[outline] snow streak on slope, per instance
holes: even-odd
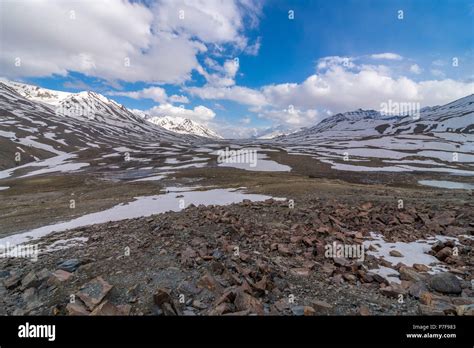
[[[322,121],[317,125],[289,135],[277,138],[268,142],[274,145],[280,145],[290,153],[309,155],[331,165],[332,169],[360,171],[418,171],[448,173],[462,175],[474,175],[474,94],[442,106],[423,108],[418,117],[408,116],[400,117],[383,115],[373,110],[360,110],[334,115]]]

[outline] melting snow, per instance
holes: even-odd
[[[291,167],[279,163],[272,160],[267,159],[267,155],[259,153],[257,156],[256,166],[252,166],[250,163],[219,163],[219,166],[230,167],[251,171],[268,171],[275,172],[273,171],[287,172],[291,171]]]
[[[363,244],[366,250],[367,254],[375,256],[377,258],[381,258],[389,262],[395,267],[399,262],[411,267],[415,264],[422,264],[431,268],[430,274],[446,271],[446,267],[435,257],[426,253],[431,250],[432,245],[439,241],[443,241],[451,239],[458,243],[458,239],[453,237],[439,236],[425,240],[419,240],[412,242],[386,242],[381,234],[379,234],[372,232],[370,240],[365,240]],[[399,278],[397,281],[392,277],[388,277],[389,274],[399,274],[396,270],[390,268],[379,266],[381,268],[370,270],[370,272],[379,274],[389,280],[394,282],[399,282]],[[394,250],[399,252],[404,256],[400,257],[395,257],[390,255],[390,251]],[[377,249],[376,251],[370,251],[366,249],[371,245]]]
[[[169,187],[167,193],[160,195],[135,197],[134,201],[117,205],[109,209],[95,213],[87,214],[69,221],[49,225],[34,229],[30,231],[8,236],[4,238],[0,239],[0,245],[15,245],[39,238],[52,233],[89,225],[148,216],[169,211],[179,211],[191,204],[218,205],[226,205],[243,201],[245,198],[254,201],[262,201],[273,197],[257,194],[249,194],[233,189],[213,189],[205,191],[189,191],[191,188],[179,188]]]
[[[441,188],[454,189],[474,189],[474,184],[465,183],[459,182],[448,181],[428,180],[421,180],[420,179],[419,184],[429,186]]]

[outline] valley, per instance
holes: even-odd
[[[474,168],[474,94],[443,106],[421,109],[419,119],[380,116],[376,111],[359,110],[329,117],[316,126],[269,139],[229,140],[174,132],[152,123],[105,97],[91,92],[71,94],[0,82],[0,245],[34,244],[40,249],[37,261],[5,255],[1,258],[1,314],[14,315],[250,315],[459,315],[472,314],[474,293],[471,283],[473,268],[474,197],[472,191]],[[325,256],[325,246],[336,243],[364,248],[364,260]],[[227,157],[254,150],[257,161],[221,161],[219,151],[227,151]],[[433,187],[433,182],[455,182],[447,187]],[[98,284],[102,290],[98,295],[87,290]],[[70,303],[71,294],[79,300]]]

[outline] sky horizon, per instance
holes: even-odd
[[[100,93],[132,109],[142,110],[154,116],[183,116],[206,125],[227,138],[248,137],[265,128],[278,127],[292,129],[314,125],[329,115],[361,108],[380,110],[381,104],[391,101],[420,103],[421,107],[443,104],[474,93],[474,3],[468,0],[448,1],[374,1],[370,0],[310,1],[209,0],[203,1],[160,0],[42,1],[7,1],[1,1],[1,22],[0,77],[37,85],[46,88],[71,92],[90,90]]]

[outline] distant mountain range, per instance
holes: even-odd
[[[358,110],[336,114],[325,119],[314,126],[300,129],[290,129],[280,126],[271,127],[261,131],[251,138],[259,140],[276,140],[286,142],[298,142],[303,140],[320,139],[349,139],[376,136],[404,134],[428,134],[443,132],[470,134],[474,133],[474,94],[465,97],[441,106],[427,107],[420,109],[416,118],[411,115],[387,115],[375,110]],[[20,96],[29,101],[37,104],[39,108],[46,109],[57,116],[66,116],[78,121],[89,121],[98,127],[106,127],[108,132],[116,132],[145,131],[145,133],[155,132],[160,129],[163,134],[171,132],[176,135],[190,135],[215,139],[221,138],[218,134],[205,126],[184,117],[159,116],[151,116],[140,110],[130,110],[114,101],[94,92],[71,93],[52,90],[13,81],[0,81],[0,90],[3,95],[4,103],[8,102],[8,95],[14,94],[16,99]],[[3,108],[15,114],[15,103],[10,103]],[[25,101],[16,100],[17,105],[25,106]]]
[[[429,134],[443,132],[466,134],[474,134],[474,94],[467,96],[442,106],[420,108],[418,115],[385,115],[378,111],[361,109],[349,112],[335,114],[323,120],[315,126],[306,128],[296,132],[274,138],[287,142],[295,142],[305,139],[349,139],[373,136],[404,134]]]
[[[54,107],[55,113],[79,119],[91,119],[113,125],[130,126],[129,122],[141,124],[146,124],[149,122],[176,133],[194,135],[211,138],[221,138],[218,134],[206,127],[196,122],[186,118],[165,116],[166,117],[152,117],[139,110],[131,110],[100,94],[94,92],[88,91],[73,93],[51,90],[27,84],[10,81],[1,81],[22,96],[29,100],[49,105]]]
[[[191,134],[200,136],[208,138],[222,139],[222,137],[207,127],[196,122],[188,118],[179,117],[163,116],[165,117],[154,116],[146,115],[148,114],[141,112],[136,113],[147,121],[157,125],[166,129],[173,132],[180,134]]]

